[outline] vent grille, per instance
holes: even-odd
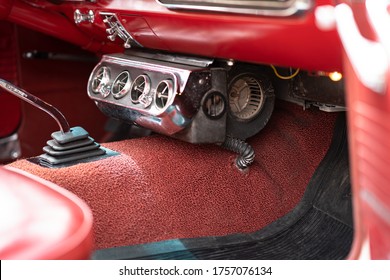
[[[128,71],[123,71],[118,75],[113,84],[112,87],[111,91],[114,97],[114,98],[119,99],[123,97],[129,92],[131,84],[131,80],[130,75]]]
[[[156,106],[160,109],[164,109],[167,104],[169,100],[172,95],[173,91],[173,85],[172,81],[168,80],[162,80],[158,85],[156,89]]]
[[[231,113],[239,120],[249,120],[255,117],[260,111],[264,103],[264,94],[261,87],[259,83],[255,78],[247,76],[242,76],[234,82],[229,91],[229,104]]]
[[[92,81],[92,89],[93,93],[97,94],[101,93],[103,97],[107,97],[109,93],[106,89],[110,80],[110,70],[107,68],[109,67],[101,67],[96,73]]]
[[[131,92],[130,94],[132,102],[137,104],[138,103],[142,103],[145,108],[149,106],[150,105],[152,101],[152,97],[150,94],[150,89],[151,85],[149,77],[146,75],[140,75],[135,79],[131,88]]]

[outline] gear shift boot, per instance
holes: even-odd
[[[88,132],[81,127],[72,127],[69,131],[64,133],[60,131],[52,133],[53,139],[47,142],[48,146],[43,147],[43,151],[46,152],[38,157],[40,165],[48,167],[56,167],[56,165],[69,163],[92,157],[101,156],[106,153],[104,149],[101,149],[99,144],[95,142],[93,138],[89,137]]]
[[[116,152],[103,148],[91,138],[86,130],[79,126],[70,128],[70,127],[66,119],[58,109],[35,96],[17,87],[6,80],[0,79],[0,87],[17,97],[46,112],[56,121],[60,128],[60,131],[52,133],[52,140],[47,141],[47,145],[42,149],[45,153],[35,158],[31,158],[30,161],[45,167],[63,167],[73,165],[82,162],[92,161],[107,157],[109,156],[118,155]]]
[[[99,148],[101,146],[95,142],[91,143],[91,144],[86,146],[69,149],[63,150],[58,151],[49,146],[45,146],[43,149],[44,152],[50,155],[55,156],[69,155],[70,154],[88,151],[94,150]]]
[[[106,152],[105,150],[98,148],[94,150],[77,153],[65,155],[57,156],[53,156],[49,154],[43,154],[38,157],[39,161],[39,164],[46,167],[61,167],[56,165],[71,163],[76,162],[83,159],[95,157],[104,155]],[[73,164],[70,164],[66,166],[69,166]]]
[[[67,132],[58,131],[51,134],[52,138],[56,141],[61,144],[64,144],[88,138],[89,135],[87,131],[81,127],[77,126],[78,127],[73,127]]]
[[[72,142],[64,144],[60,144],[55,140],[51,140],[47,141],[47,145],[51,147],[54,150],[59,151],[72,149],[81,147],[86,146],[94,142],[94,139],[90,137],[88,137],[88,138]]]

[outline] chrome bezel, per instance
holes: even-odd
[[[132,84],[130,91],[130,97],[131,101],[135,104],[142,103],[146,107],[150,105],[151,101],[150,99],[150,102],[145,99],[148,99],[152,97],[150,95],[149,97],[151,86],[150,78],[145,74],[141,75],[139,75],[134,81]],[[142,90],[140,91],[135,87],[140,86],[140,82],[144,84]],[[138,90],[139,95],[135,99],[133,93]]]
[[[114,98],[119,99],[125,96],[129,91],[132,83],[130,73],[127,71],[122,71],[116,78],[113,83],[111,87],[111,92]],[[118,91],[116,91],[116,88],[120,82],[124,83],[123,86],[123,88]],[[126,82],[123,82],[123,79],[126,78]]]
[[[154,104],[158,110],[165,110],[167,106],[169,106],[171,100],[174,92],[173,82],[171,80],[167,79],[166,80],[162,80],[156,87],[155,100]],[[167,89],[168,90],[167,94],[166,100],[165,104],[160,104],[159,100],[160,101],[163,95],[161,94],[163,94],[161,90],[159,90],[160,87],[165,85],[165,87],[163,90]]]
[[[96,71],[92,80],[92,83],[91,88],[93,93],[98,94],[102,94],[105,98],[105,95],[101,92],[103,92],[103,88],[107,86],[109,84],[110,78],[110,71],[108,67],[104,66],[102,67],[101,67]],[[100,82],[96,85],[95,82],[98,81]],[[101,76],[100,78],[98,77]]]

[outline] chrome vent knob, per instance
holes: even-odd
[[[107,97],[109,95],[110,91],[108,90],[109,86],[110,76],[110,71],[108,67],[102,66],[104,67],[99,68],[92,80],[92,89],[93,93],[97,94],[101,93],[103,97]]]
[[[85,22],[93,23],[95,19],[95,18],[94,14],[92,10],[90,10],[85,14],[84,14],[78,9],[76,9],[74,13],[74,21],[77,25],[78,24]]]
[[[150,93],[150,86],[151,88],[150,78],[146,75],[139,75],[134,81],[130,91],[130,97],[133,103],[137,104],[138,103],[142,104],[144,108],[147,108],[152,103],[153,99]]]
[[[162,80],[158,85],[156,89],[156,105],[159,109],[163,109],[167,104],[169,100],[173,93],[173,84],[171,80]]]
[[[130,75],[128,71],[123,71],[118,75],[113,83],[111,90],[112,95],[113,93],[114,98],[119,99],[123,97],[129,92],[131,85],[131,80]]]

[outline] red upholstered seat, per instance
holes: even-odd
[[[54,184],[20,170],[10,167],[0,167],[0,259],[88,259],[92,248],[92,215],[88,206],[78,197],[66,190]]]

